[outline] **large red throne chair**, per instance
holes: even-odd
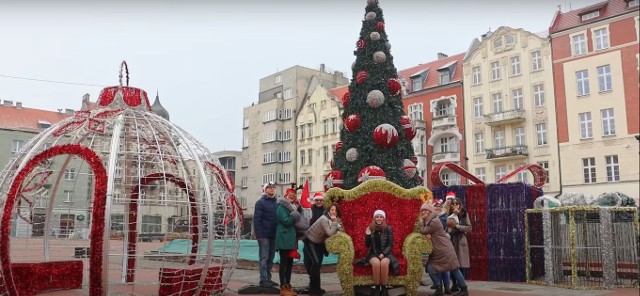
[[[327,207],[335,203],[341,207],[343,231],[329,238],[326,243],[328,251],[338,255],[337,271],[345,295],[350,296],[355,295],[355,286],[374,284],[370,267],[356,264],[355,261],[365,256],[367,251],[365,244],[365,229],[372,221],[375,209],[381,209],[386,212],[387,222],[392,228],[394,236],[393,253],[398,258],[400,268],[398,276],[390,275],[389,284],[396,286],[406,286],[407,295],[417,295],[417,290],[424,271],[422,260],[422,254],[431,252],[431,242],[418,231],[419,212],[422,201],[430,192],[424,187],[418,187],[411,189],[405,189],[391,182],[384,180],[369,180],[350,190],[344,190],[340,188],[330,188],[325,195],[325,202]]]

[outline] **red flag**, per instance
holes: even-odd
[[[308,180],[307,179],[303,188],[302,194],[300,198],[300,203],[303,208],[311,208],[311,204],[309,200],[310,196]]]

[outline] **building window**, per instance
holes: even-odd
[[[592,127],[592,123],[591,112],[586,112],[584,113],[579,113],[580,135],[582,140],[583,139],[587,139],[592,138],[593,134]]]
[[[572,36],[572,43],[573,55],[579,55],[586,54],[587,50],[585,34],[580,34]]]
[[[480,67],[478,66],[472,68],[473,85],[477,85],[481,83],[481,76]]]
[[[63,201],[64,202],[73,202],[73,191],[71,190],[64,190]]]
[[[451,115],[453,114],[453,109],[451,104],[449,100],[442,100],[437,103],[436,112],[436,116],[440,116]]]
[[[276,74],[274,83],[277,84],[281,83],[282,81],[282,77],[281,75],[277,75]]]
[[[550,183],[549,180],[550,180],[549,169],[549,162],[545,161],[543,162],[538,162],[537,164],[545,170],[546,177],[545,182],[546,184]]]
[[[484,142],[484,134],[482,133],[476,133],[474,137],[475,139],[475,154],[483,154],[485,153]]]
[[[308,164],[311,165],[312,165],[313,153],[313,148],[312,150],[311,148],[307,150]]]
[[[282,152],[278,152],[278,162],[287,162],[291,161],[291,151],[280,151]]]
[[[546,123],[540,123],[535,125],[536,131],[537,145],[539,146],[543,145],[547,145],[548,141],[547,140],[547,132]]]
[[[274,130],[275,131],[270,131],[263,133],[263,143],[267,143],[271,142],[276,141],[277,136],[277,132]]]
[[[608,29],[606,28],[602,28],[593,31],[594,36],[594,40],[595,46],[594,45],[595,50],[601,50],[609,48],[609,44]]]
[[[515,57],[511,57],[511,75],[513,76],[520,75],[521,73],[520,61],[520,57],[518,56],[513,56]]]
[[[292,93],[292,89],[290,88],[288,88],[284,90],[284,100],[288,100],[293,98]]]
[[[298,128],[299,133],[299,137],[300,139],[304,139],[305,137],[305,125],[303,124],[304,125],[300,125]]]
[[[421,103],[415,103],[417,104],[413,104],[409,105],[409,117],[413,120],[423,120],[423,104]]]
[[[247,188],[248,186],[248,177],[242,177],[241,180],[241,188]]]
[[[619,181],[620,179],[619,169],[618,156],[616,155],[611,155],[609,156],[605,156],[606,167],[607,177],[607,181],[610,182]]]
[[[442,70],[444,71],[440,71],[440,85],[450,84],[450,74],[449,70]]]
[[[313,123],[308,123],[307,126],[307,131],[308,137],[313,137],[314,132],[313,131]]]
[[[612,89],[612,85],[611,74],[610,65],[604,65],[598,67],[597,66],[599,91],[602,92],[609,91]]]
[[[474,100],[474,116],[477,118],[481,118],[483,115],[483,105],[482,98],[480,97],[472,99]]]
[[[639,5],[640,5],[640,0],[630,0],[628,1],[627,2],[627,7],[632,8],[630,7],[635,7]]]
[[[493,105],[493,112],[495,113],[499,113],[503,111],[502,93],[495,93],[493,95],[492,93]]]
[[[449,138],[445,137],[444,137],[440,139],[439,152],[444,153],[449,152]]]
[[[331,119],[331,132],[334,133],[338,132],[337,119],[338,118],[334,117],[332,118]]]
[[[603,136],[608,136],[615,135],[615,121],[614,112],[613,108],[610,108],[606,109],[602,109],[601,112],[602,122]]]
[[[422,76],[416,76],[411,78],[412,81],[413,91],[414,92],[421,90],[422,88],[423,83]]]
[[[242,167],[248,167],[249,165],[249,157],[245,157],[247,156],[243,157],[242,158]]]
[[[506,174],[507,173],[506,166],[496,166],[495,168],[496,178],[496,182],[504,177]]]
[[[518,146],[522,146],[526,145],[525,136],[525,128],[523,127],[516,127],[514,130],[515,145]]]
[[[291,174],[290,172],[286,172],[284,173],[280,173],[279,175],[279,179],[280,183],[287,184],[291,183]]]
[[[75,180],[75,170],[74,168],[70,168],[65,170],[64,179],[67,181],[71,181]]]
[[[329,146],[324,146],[323,149],[323,162],[325,162],[326,163],[330,161],[329,154]]]
[[[475,176],[482,181],[486,181],[486,171],[484,167],[480,168],[476,168],[475,171]]]
[[[517,181],[519,182],[528,183],[528,172],[527,170],[523,170],[517,174]],[[519,168],[525,165],[526,164],[520,164],[516,166]]]
[[[276,110],[273,110],[265,112],[263,122],[265,123],[271,121],[276,120]]]
[[[577,92],[578,96],[582,96],[589,95],[590,91],[589,86],[588,71],[586,70],[576,71],[576,74]]]
[[[524,105],[523,98],[522,89],[520,88],[518,89],[516,89],[512,90],[513,106],[513,108],[517,110],[521,110],[524,109]]]
[[[545,102],[544,91],[544,85],[540,84],[539,85],[535,85],[533,86],[534,96],[534,101],[535,107],[540,107],[544,106]]]
[[[306,163],[305,150],[300,150],[300,165],[306,165]]]
[[[499,48],[501,47],[503,43],[502,42],[502,38],[496,38],[498,39],[494,40],[494,48]]]
[[[11,151],[13,154],[17,153],[21,150],[24,145],[24,141],[18,140],[13,140],[12,142]]]
[[[497,60],[496,62],[492,62],[491,65],[492,80],[497,80],[501,78],[500,72],[500,68],[499,63]]]
[[[243,138],[243,148],[245,148],[249,147],[249,138],[245,138],[247,137]]]
[[[584,21],[600,16],[600,11],[598,10],[594,11],[592,11],[592,12],[581,15],[581,20]]]
[[[503,130],[495,130],[494,133],[495,143],[495,147],[493,148],[499,149],[505,147],[505,131]]]
[[[280,141],[286,141],[291,140],[291,130],[287,130],[285,131],[277,131],[277,140]]]
[[[327,119],[323,119],[323,131],[325,135],[329,134],[329,120]]]
[[[515,36],[513,35],[505,35],[505,44],[508,45],[506,46],[511,45],[515,43]]]
[[[596,181],[596,174],[595,159],[594,157],[591,157],[587,158],[582,158],[584,183],[595,183]]]
[[[531,53],[532,61],[532,70],[535,71],[540,70],[543,68],[541,52],[540,51],[536,51]]]
[[[250,119],[248,118],[244,118],[243,128],[249,128]]]

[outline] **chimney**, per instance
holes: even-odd
[[[67,109],[69,108],[65,109],[65,114],[69,115],[73,115],[74,114],[74,110],[72,109]]]
[[[438,60],[443,59],[448,57],[449,56],[443,53],[437,53],[437,56]]]
[[[22,102],[16,102],[15,105],[17,109],[21,109],[22,107]]]
[[[319,71],[321,72],[325,72],[325,65],[323,62],[321,65],[320,63],[320,67]]]
[[[86,93],[88,94],[83,95],[82,100],[84,102],[89,102],[90,96],[90,94]]]
[[[13,106],[13,101],[8,100],[4,100],[3,103],[3,105],[8,106]]]

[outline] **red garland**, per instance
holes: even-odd
[[[89,283],[90,287],[90,295],[104,295],[104,289],[102,280],[103,274],[103,245],[107,174],[98,155],[90,149],[77,144],[68,144],[52,147],[34,156],[15,177],[8,194],[0,224],[0,260],[7,293],[12,296],[17,296],[18,294],[12,273],[10,255],[10,231],[12,212],[18,198],[22,184],[39,163],[59,155],[66,154],[78,156],[85,160],[94,173],[95,177],[94,204],[92,216],[90,267]]]
[[[179,269],[162,267],[160,270],[160,283],[159,296],[167,296],[174,295],[189,296],[196,295],[197,286],[203,273],[203,268],[199,267],[187,269]],[[210,266],[207,270],[207,272],[203,287],[200,292],[199,296],[211,295],[222,292],[224,288],[222,284],[223,266]]]
[[[129,204],[129,225],[127,254],[128,252],[126,282],[133,282],[135,278],[136,252],[137,246],[137,223],[138,201],[140,187],[159,180],[163,180],[171,182],[188,194],[189,201],[192,219],[191,226],[191,231],[192,245],[191,256],[188,264],[191,265],[195,263],[198,248],[199,230],[198,211],[193,190],[187,186],[183,179],[174,176],[170,174],[160,173],[153,173],[140,179],[139,185],[133,188]]]
[[[75,112],[74,119],[58,128],[53,134],[54,136],[58,136],[72,132],[82,127],[86,124],[88,129],[100,133],[104,133],[106,125],[105,119],[112,117],[116,115],[122,111],[122,109],[108,110],[99,112],[92,116],[90,111],[79,111]]]
[[[241,222],[241,227],[244,220],[242,209],[242,207],[234,193],[235,191],[235,186],[229,172],[224,172],[221,168],[214,164],[210,162],[205,163],[214,171],[214,175],[218,182],[220,184],[225,187],[230,194],[226,197],[225,202],[226,205],[225,210],[223,222],[225,226],[237,217],[238,217]]]
[[[404,276],[407,272],[407,262],[402,253],[402,248],[405,238],[414,231],[415,223],[409,223],[406,221],[417,221],[421,204],[420,198],[412,199],[397,197],[390,193],[384,192],[370,192],[354,200],[341,200],[337,201],[341,208],[343,217],[342,221],[345,233],[350,235],[354,245],[355,255],[354,259],[357,260],[364,257],[367,251],[365,244],[365,228],[372,223],[374,210],[381,209],[386,212],[387,223],[392,227],[393,231],[394,241],[392,250],[393,254],[397,257],[400,264],[400,274]],[[354,276],[371,275],[371,268],[360,265],[354,264]]]

